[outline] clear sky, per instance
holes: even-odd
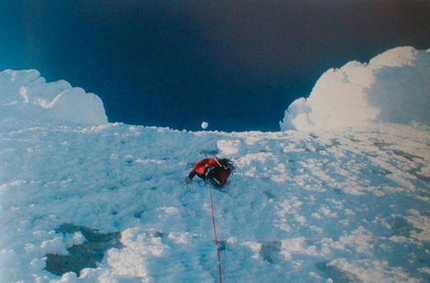
[[[430,0],[398,0],[274,0],[270,1],[256,0],[173,0],[169,1],[159,0],[63,0],[2,0],[0,4],[0,69],[38,69],[48,81],[63,79],[90,92],[94,92],[102,98],[110,121],[151,126],[166,126],[178,129],[198,130],[202,121],[207,121],[211,130],[241,131],[246,130],[279,130],[279,122],[289,104],[297,98],[308,95],[319,76],[329,68],[341,66],[351,60],[365,61],[386,50],[397,46],[410,45],[418,49],[430,49]]]

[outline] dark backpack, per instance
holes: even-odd
[[[217,159],[220,165],[209,169],[206,175],[206,180],[207,180],[211,183],[216,186],[221,187],[226,183],[229,176],[235,169],[235,168],[232,161],[227,159]]]
[[[234,171],[235,167],[234,168],[234,164],[231,160],[224,158],[222,159],[218,159],[218,161],[222,166],[224,169],[230,172]]]

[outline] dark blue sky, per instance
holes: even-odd
[[[430,1],[424,0],[351,0],[274,0],[270,1],[256,0],[173,0],[169,1],[159,0],[0,0],[0,70],[37,68],[48,81],[63,79],[90,92],[94,92],[102,98],[110,121],[151,126],[166,126],[178,129],[199,130],[201,121],[207,121],[211,130],[239,131],[250,130],[277,131],[285,110],[292,101],[299,97],[308,95],[319,76],[329,68],[341,66],[351,60],[367,61],[374,56],[393,47],[411,45],[419,49],[430,49]]]

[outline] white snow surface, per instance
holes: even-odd
[[[198,159],[216,155],[233,159],[236,169],[223,191],[213,190],[215,217],[218,235],[222,242],[222,276],[226,282],[430,282],[430,128],[424,125],[413,124],[376,123],[351,127],[316,128],[310,131],[258,132],[227,133],[212,131],[191,132],[107,122],[101,102],[96,96],[79,91],[79,99],[64,105],[64,114],[52,111],[66,95],[58,96],[64,90],[74,91],[66,82],[46,83],[36,71],[6,71],[0,74],[1,111],[0,120],[0,282],[218,282],[218,263],[212,227],[209,187],[197,177],[187,186],[183,180]],[[80,105],[83,117],[80,121],[73,113]]]
[[[417,50],[412,47],[399,47],[387,51],[373,58],[367,64],[354,61],[348,63],[339,69],[331,69],[325,72],[317,82],[308,98],[300,98],[293,102],[286,111],[284,119],[280,124],[282,131],[291,129],[309,131],[316,129],[325,129],[329,128],[362,126],[382,122],[405,124],[417,123],[430,126],[430,51]]]
[[[94,94],[85,92],[82,88],[73,87],[67,82],[63,80],[47,83],[37,70],[24,70],[20,71],[10,70],[5,70],[0,73],[0,117],[3,118],[13,117],[26,120],[37,120],[43,122],[65,122],[83,124],[100,124],[108,122],[102,102],[100,98]]]

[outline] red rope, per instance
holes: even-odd
[[[220,249],[218,237],[216,224],[215,219],[215,212],[213,198],[212,193],[212,189],[209,184],[208,187],[210,197],[211,213],[212,221],[214,236],[214,240],[217,246],[218,269],[219,275],[219,279],[220,283],[223,283],[222,270],[222,264],[221,251]]]

